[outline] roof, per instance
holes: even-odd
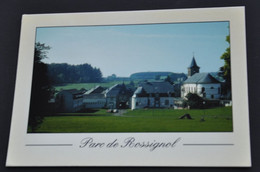
[[[104,99],[105,98],[104,94],[84,94],[84,98],[89,99]]]
[[[143,88],[144,87],[139,87],[135,90],[134,94],[141,94],[145,92]]]
[[[95,86],[97,87],[91,89],[85,93],[85,95],[88,94],[101,93],[104,91],[104,88],[98,85],[99,86]]]
[[[144,83],[140,83],[139,88],[142,87],[142,88],[145,92],[149,94],[152,93],[172,93],[174,92],[174,88],[173,85],[172,85],[168,82],[142,82]],[[135,90],[138,91],[138,90],[139,89]],[[140,91],[142,91],[141,89]]]
[[[56,94],[70,93],[72,95],[73,99],[75,99],[82,98],[84,93],[85,93],[85,89],[78,90],[76,89],[70,89],[66,90],[63,90]]]
[[[117,96],[122,90],[126,89],[125,85],[123,84],[115,84],[115,85],[111,87],[104,91],[104,93],[107,95],[105,96],[112,97]]]
[[[196,62],[195,58],[193,57],[190,65],[189,68],[195,67],[199,68],[199,67]]]
[[[186,80],[185,79],[184,84],[191,83],[198,83],[196,84],[201,83],[221,83],[216,79],[209,73],[197,73],[193,75]]]

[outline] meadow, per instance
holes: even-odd
[[[110,82],[93,83],[69,83],[67,84],[54,86],[55,90],[60,91],[61,89],[65,90],[70,89],[77,89],[79,90],[83,88],[87,90],[91,89],[99,85],[100,86],[107,88],[108,88],[116,84],[121,84],[123,83],[128,84],[131,82],[129,81],[112,81]],[[136,81],[135,81],[133,82],[138,82]]]
[[[117,113],[108,113],[105,109],[97,110],[96,112],[86,113],[75,113],[55,114],[52,116],[45,117],[43,122],[35,132],[38,133],[87,133],[92,132],[96,133],[117,132],[233,132],[232,117],[232,107],[220,107],[218,108],[207,109],[189,110],[159,109],[149,109],[131,110],[127,109]],[[191,115],[192,119],[178,119],[183,115],[187,113]]]

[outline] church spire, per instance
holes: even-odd
[[[197,64],[195,59],[193,55],[193,57],[191,63],[189,67],[199,67]]]
[[[194,55],[194,51],[193,53],[193,57],[190,65],[188,68],[188,77],[189,77],[195,74],[195,73],[199,73],[199,69],[201,68],[197,65]]]

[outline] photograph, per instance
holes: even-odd
[[[137,11],[71,13],[55,14],[23,14],[22,22],[12,120],[8,148],[6,167],[16,166],[67,166],[133,166],[218,167],[251,167],[247,82],[246,49],[244,7],[226,7],[222,8],[184,9]]]
[[[144,132],[233,132],[232,95],[231,78],[230,27],[230,21],[205,21],[203,22],[187,22],[132,24],[102,25],[37,27],[35,33],[34,59],[27,133],[108,133],[125,132],[129,133]]]

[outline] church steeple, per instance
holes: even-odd
[[[189,77],[195,74],[195,73],[199,73],[199,71],[200,67],[198,66],[194,57],[194,54],[190,65],[188,68],[188,77]]]

